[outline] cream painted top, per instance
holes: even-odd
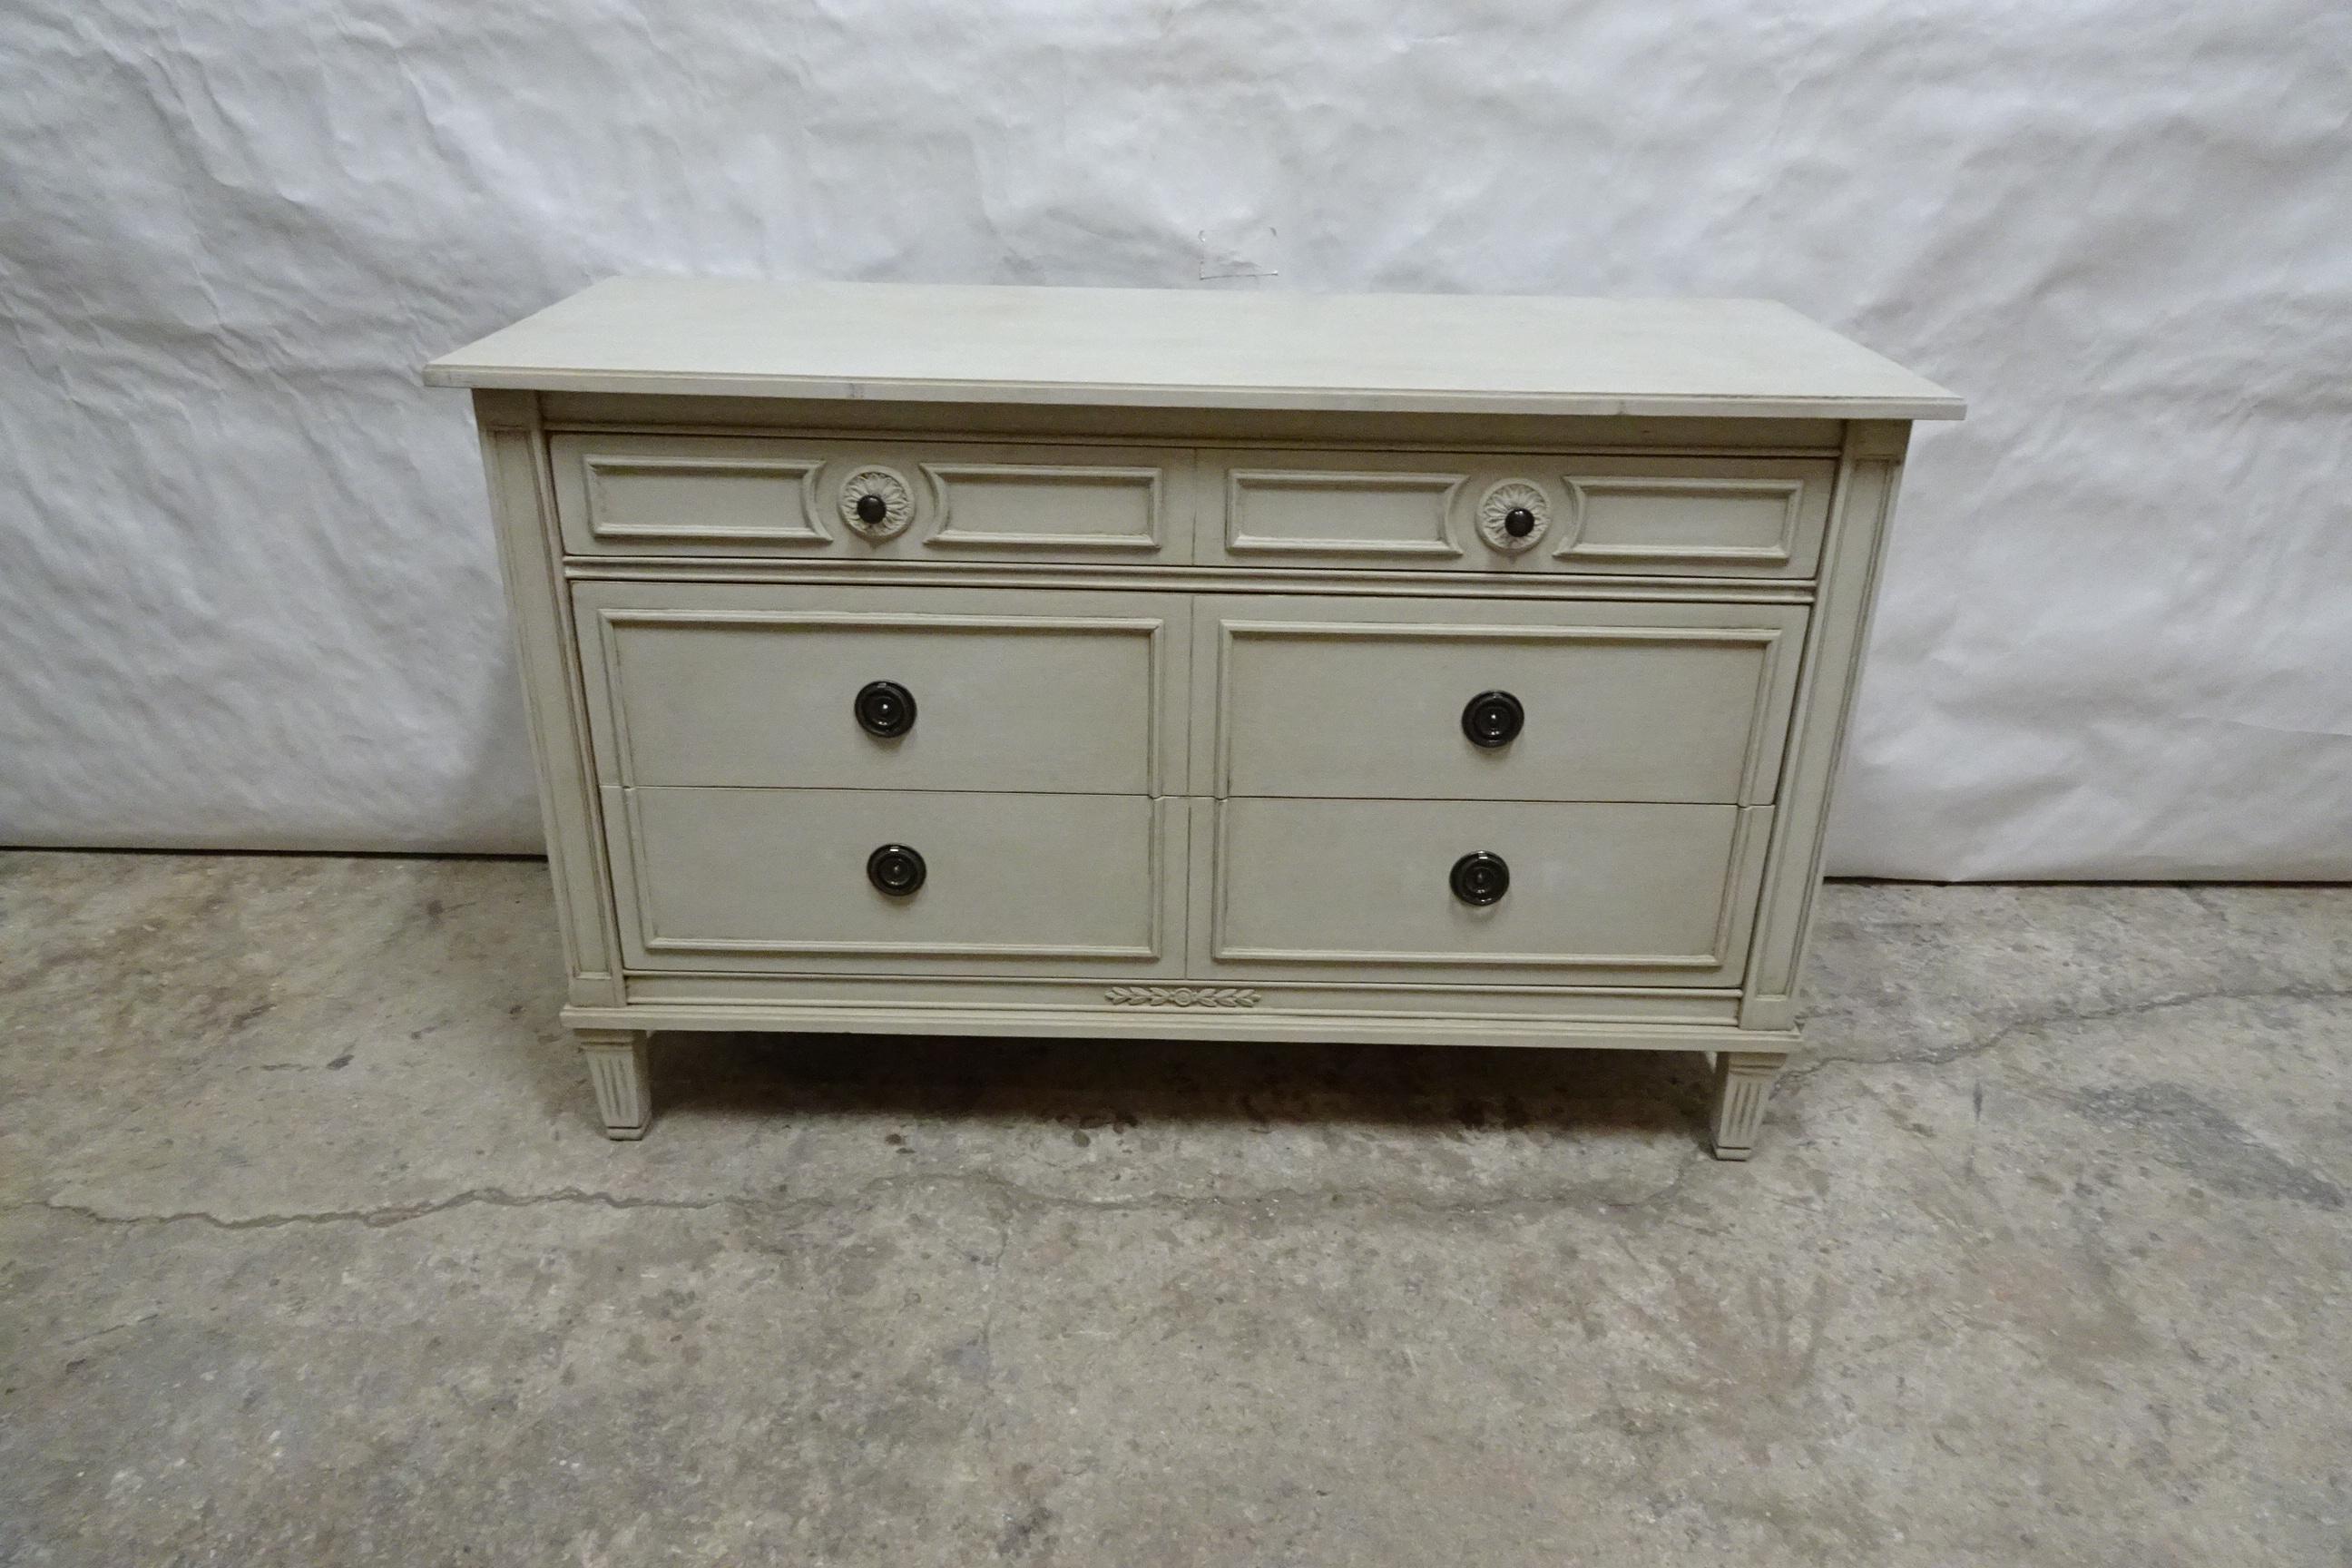
[[[1410,295],[619,279],[605,281],[425,366],[429,384],[562,391],[922,401],[1402,412],[1922,419],[1961,417],[1966,405],[1954,395],[1773,301]]]

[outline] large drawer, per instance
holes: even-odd
[[[1198,558],[1204,563],[1792,579],[1814,575],[1838,464],[1830,457],[1580,455],[1570,453],[1323,452],[1233,449],[1202,453],[1202,472],[1215,499],[1202,507]]]
[[[557,510],[565,550],[572,554],[788,556],[847,560],[1055,559],[1181,562],[1189,559],[1193,513],[1193,454],[1184,449],[944,442],[908,444],[850,440],[830,436],[794,437],[564,433],[550,437]]]
[[[574,600],[600,782],[618,784],[1151,794],[1176,792],[1184,744],[1188,621],[1183,600],[1160,595],[596,581],[577,585]],[[897,735],[869,733],[859,694],[886,682],[912,703],[912,724]]]
[[[1195,603],[1196,709],[1215,714],[1215,736],[1196,739],[1192,789],[1201,795],[1757,804],[1774,798],[1806,613],[1803,605],[1255,597],[1207,596]],[[1480,728],[1468,710],[1483,697],[1482,714],[1504,731]]]
[[[1181,928],[1182,803],[1142,797],[606,786],[604,794],[625,955],[632,969],[955,973],[1025,972],[1043,963],[1125,973],[1161,973],[1179,961],[1164,933]],[[872,858],[887,846],[911,849],[922,864],[920,886],[900,895],[877,887]]]
[[[1251,799],[1195,804],[1216,819],[1213,832],[1195,827],[1194,973],[1206,977],[1241,974],[1365,981],[1736,986],[1742,973],[1772,808],[1652,804]],[[1507,889],[1492,903],[1469,903],[1454,886],[1454,868],[1468,856],[1496,857],[1507,875]]]

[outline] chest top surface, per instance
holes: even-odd
[[[1203,408],[1713,417],[1959,418],[1966,405],[1954,395],[1772,300],[1403,295],[618,279],[603,282],[427,365],[431,384],[575,392]]]

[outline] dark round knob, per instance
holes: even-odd
[[[918,851],[903,845],[888,844],[876,848],[869,857],[866,867],[868,879],[877,890],[891,897],[908,897],[923,887],[927,874],[925,860]]]
[[[856,513],[860,521],[869,526],[880,525],[887,515],[888,504],[879,493],[869,492],[860,496],[856,504]]]
[[[1522,731],[1525,717],[1523,705],[1508,691],[1490,690],[1473,697],[1463,710],[1461,724],[1465,737],[1475,745],[1488,750],[1508,745]]]
[[[1503,521],[1503,527],[1506,533],[1514,538],[1526,538],[1535,531],[1537,521],[1532,510],[1525,507],[1514,507],[1507,512]]]
[[[915,724],[917,706],[910,691],[898,683],[885,680],[869,682],[859,689],[854,702],[854,712],[860,727],[876,738],[889,739],[906,735]]]
[[[1497,903],[1508,891],[1510,876],[1507,865],[1502,858],[1490,852],[1477,851],[1464,856],[1454,863],[1450,875],[1450,886],[1455,897],[1466,904],[1482,907]]]

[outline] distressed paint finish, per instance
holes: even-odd
[[[612,279],[427,366],[431,384],[548,390],[1113,407],[1691,417],[1959,418],[1965,406],[1957,396],[1773,301],[1750,300],[1624,300],[1542,297],[1257,294],[1185,290]]]
[[[572,635],[572,603],[562,572],[544,436],[534,397],[515,392],[477,391],[475,397],[493,526],[516,639],[561,933],[571,976],[570,1001],[580,1005],[608,1005],[620,999],[620,956],[598,802],[593,790],[584,693],[577,663],[566,652]]]
[[[579,1045],[587,1066],[601,1117],[608,1138],[625,1141],[643,1138],[651,1120],[651,1103],[648,1036],[644,1030],[577,1030]]]
[[[651,1119],[646,1029],[1402,1042],[1713,1052],[1716,1152],[1748,1158],[1789,1052],[1830,797],[1910,418],[1958,416],[1959,400],[1776,306],[1748,302],[1327,299],[1044,290],[625,282],[604,285],[429,367],[476,395],[527,684],[578,1029],[608,1131],[639,1137]],[[877,738],[854,721],[852,693],[884,679],[914,695],[914,727]],[[1462,705],[1480,691],[1508,691],[1526,723],[1499,744],[1472,744]],[[912,893],[876,881],[868,859],[887,844],[918,851],[927,876]],[[1451,869],[1499,857],[1512,882],[1497,902],[1474,905]]]
[[[1743,1161],[1750,1157],[1759,1135],[1772,1086],[1788,1059],[1784,1053],[1724,1049],[1716,1056],[1715,1100],[1711,1121],[1711,1148],[1718,1159]]]
[[[1815,894],[1821,880],[1821,857],[1832,791],[1856,688],[1883,552],[1898,489],[1909,426],[1880,421],[1850,424],[1837,495],[1833,503],[1824,574],[1816,595],[1790,743],[1781,769],[1779,833],[1768,868],[1742,1016],[1744,1026],[1789,1029],[1796,1024],[1796,995]]]

